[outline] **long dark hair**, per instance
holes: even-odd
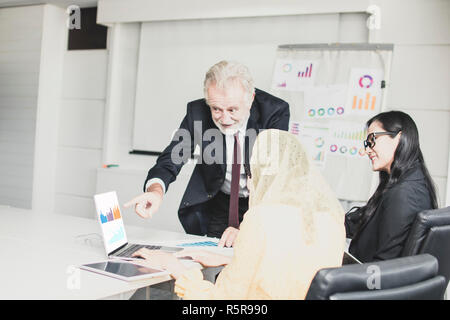
[[[379,204],[384,193],[395,185],[403,176],[408,170],[419,164],[425,177],[425,183],[429,192],[433,210],[438,207],[436,192],[434,184],[424,161],[423,155],[420,148],[419,141],[419,137],[417,127],[412,118],[406,113],[399,111],[391,111],[381,113],[368,120],[366,124],[368,128],[374,122],[379,122],[385,131],[396,132],[401,132],[400,139],[394,155],[394,159],[390,169],[390,173],[383,171],[379,171],[379,184],[376,190],[365,206],[359,209],[361,215],[360,226],[375,212]]]

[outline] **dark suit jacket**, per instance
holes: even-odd
[[[223,146],[223,160],[219,163],[208,164],[204,160],[195,167],[181,202],[178,213],[181,224],[187,233],[205,235],[208,221],[204,208],[204,204],[213,197],[220,189],[225,179],[226,167],[226,160],[225,139],[224,135],[220,134]],[[257,88],[247,124],[247,129],[255,129],[259,134],[259,130],[272,128],[284,130],[288,130],[290,113],[288,103]],[[203,98],[188,103],[187,112],[180,126],[183,131],[190,133],[190,141],[183,141],[189,149],[189,154],[182,154],[186,161],[193,156],[196,145],[200,145],[202,153],[205,148],[214,141],[201,141],[206,129],[218,129],[212,119],[210,109]],[[171,183],[175,180],[184,163],[176,164],[171,159],[172,150],[181,150],[180,140],[175,138],[158,158],[155,166],[149,170],[147,178],[144,184],[144,190],[147,181],[153,178],[159,178],[165,183],[166,191]],[[249,145],[249,141],[254,139],[247,139],[245,145],[245,163],[249,163],[249,151],[253,147]],[[197,125],[201,122],[201,128]],[[194,121],[198,122],[196,127]]]
[[[427,209],[432,209],[432,203],[429,191],[425,183],[424,176],[419,164],[418,164],[406,172],[404,177],[394,186],[384,194],[377,209],[361,227],[357,233],[355,221],[359,220],[358,211],[346,216],[345,224],[348,238],[353,238],[350,245],[349,252],[363,262],[369,262],[396,258],[401,256],[401,253],[415,217],[420,212]]]

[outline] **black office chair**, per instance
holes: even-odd
[[[424,300],[443,300],[446,282],[444,277],[437,275],[438,263],[436,258],[428,254],[418,255],[370,263],[346,265],[336,268],[327,268],[319,270],[313,279],[305,300],[413,300],[417,299]]]
[[[430,254],[437,258],[439,266],[438,274],[443,276],[445,276],[447,285],[450,278],[450,206],[445,208],[440,209],[421,211],[416,217],[409,234],[402,252],[402,256],[408,256],[426,253]]]

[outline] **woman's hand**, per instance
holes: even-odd
[[[206,250],[190,249],[185,249],[174,254],[177,257],[191,257],[194,261],[199,262],[202,266],[207,267],[215,267],[229,264],[231,260],[231,257],[211,252]]]
[[[132,254],[132,257],[141,257],[145,259],[141,261],[133,261],[134,264],[140,265],[146,267],[160,269],[168,271],[173,278],[176,279],[184,272],[188,269],[171,253],[166,252],[159,250],[151,250],[144,248],[142,248]]]

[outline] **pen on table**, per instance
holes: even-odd
[[[105,168],[118,167],[120,166],[117,164],[105,164],[101,167]]]

